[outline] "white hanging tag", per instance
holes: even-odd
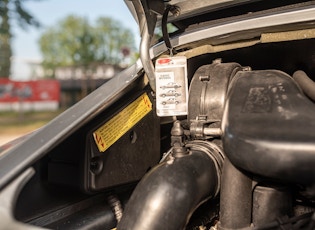
[[[156,60],[155,70],[156,82],[156,101],[157,115],[162,117],[163,116],[174,116],[187,115],[188,99],[188,91],[187,68],[187,61],[186,57],[182,56],[176,56],[174,57],[161,58]]]

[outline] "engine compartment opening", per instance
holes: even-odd
[[[202,54],[187,60],[187,74],[190,89],[189,94],[188,116],[176,116],[183,130],[183,136],[175,137],[172,133],[174,117],[159,118],[155,115],[154,96],[148,86],[143,87],[144,75],[130,91],[115,104],[52,149],[34,165],[36,174],[22,190],[15,207],[14,215],[18,221],[38,226],[65,229],[77,228],[79,225],[93,230],[97,225],[109,229],[116,226],[118,221],[107,198],[114,194],[121,203],[121,209],[125,210],[130,196],[150,197],[152,191],[159,188],[155,194],[166,200],[168,196],[174,201],[182,194],[194,197],[199,190],[205,191],[197,198],[184,214],[183,222],[186,229],[195,229],[200,226],[210,230],[211,225],[223,229],[258,229],[270,223],[275,229],[283,223],[310,227],[312,214],[315,210],[313,182],[314,174],[311,161],[305,155],[314,155],[314,102],[306,96],[291,76],[298,70],[303,70],[313,82],[315,78],[315,39],[302,40],[259,44],[247,47],[208,54]],[[151,111],[131,130],[121,137],[120,142],[103,153],[99,150],[93,133],[109,120],[140,97],[145,92],[153,106]],[[156,173],[155,167],[162,171],[169,166],[167,161],[159,162],[173,148],[172,144],[178,147],[185,147],[194,153],[192,158],[177,154],[174,162],[188,160],[189,170],[183,172],[180,165],[177,179],[172,178],[172,169],[162,179],[150,178],[150,183],[156,180],[157,186],[153,185],[136,188],[143,176]],[[197,155],[199,164],[214,165],[217,159],[208,159],[205,149],[211,148],[204,143],[209,143],[222,151],[223,168],[209,167],[199,168],[191,159]],[[281,92],[281,90],[294,93],[278,95],[282,101],[281,108],[298,115],[285,123],[285,117],[279,116],[280,112],[270,116],[277,101],[274,91]],[[272,142],[287,137],[285,146],[274,148],[270,145],[257,146],[268,137],[270,125],[275,130],[268,140]],[[161,191],[166,178],[184,184],[180,191]],[[216,190],[203,178],[218,173],[221,181],[213,180],[220,191],[220,195],[210,190]],[[143,213],[144,216],[153,215],[152,219],[166,215],[166,205],[157,212],[150,210]],[[283,152],[299,148],[299,152],[291,155],[289,163]],[[172,219],[179,210],[168,209],[168,217]],[[263,163],[267,152],[276,159]],[[130,214],[124,210],[122,219]],[[187,180],[192,175],[197,182]],[[279,164],[286,168],[279,172]],[[211,170],[204,174],[198,170]],[[198,78],[209,74],[210,78]],[[275,198],[284,201],[274,203]],[[211,63],[219,58],[223,61]],[[252,146],[245,146],[250,140]],[[145,206],[153,204],[140,202]],[[282,205],[289,200],[290,204]],[[139,210],[147,210],[137,206]],[[306,113],[307,117],[299,116]],[[186,202],[179,199],[181,204]],[[263,204],[261,209],[258,204]]]

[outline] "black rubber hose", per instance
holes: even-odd
[[[168,15],[170,11],[172,6],[170,5],[168,6],[167,6],[163,14],[162,21],[162,31],[163,39],[167,48],[170,50],[173,49],[170,41],[169,35],[167,29],[167,25]]]
[[[252,205],[252,179],[236,168],[235,168],[227,158],[225,159],[222,176],[220,198],[220,217],[219,230],[227,230],[244,229],[250,227],[251,223]]]
[[[307,74],[303,71],[299,70],[295,72],[294,71],[293,78],[298,84],[306,95],[312,100],[315,101],[315,82],[307,76]]]
[[[216,195],[218,187],[218,176],[216,167],[213,161],[209,155],[201,151],[192,150],[189,154],[181,157],[171,157],[166,161],[160,164],[153,169],[140,181],[127,204],[121,220],[117,227],[118,230],[155,230],[166,229],[173,230],[183,229],[186,225],[194,210],[202,203],[208,199]]]

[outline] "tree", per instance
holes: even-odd
[[[42,35],[39,41],[40,47],[42,53],[44,58],[43,65],[46,69],[48,68],[53,69],[57,67],[63,66],[76,65],[85,65],[85,64],[95,60],[96,56],[96,45],[93,39],[93,32],[87,20],[83,18],[76,16],[71,15],[59,22],[60,23],[56,26],[48,28]]]
[[[47,69],[54,69],[61,66],[79,65],[84,67],[94,62],[101,62],[114,65],[122,63],[127,54],[135,51],[134,39],[130,30],[125,28],[118,22],[110,18],[99,18],[96,23],[96,25],[91,25],[87,19],[78,16],[70,15],[61,21],[55,26],[48,28],[42,35],[39,42],[41,51],[44,59],[43,66]]]
[[[126,55],[130,55],[131,52],[135,50],[134,42],[134,38],[132,33],[130,30],[126,29],[118,22],[110,18],[102,17],[97,20],[96,25],[97,39],[99,43],[100,47],[99,52],[99,58],[104,61],[111,64],[118,64],[122,62],[126,56]]]
[[[78,66],[84,71],[81,80],[82,98],[87,95],[87,85],[90,81],[88,71],[91,64],[102,63],[117,65],[121,64],[135,49],[133,36],[130,30],[125,28],[118,22],[112,19],[103,17],[98,19],[95,25],[91,25],[87,19],[79,16],[71,15],[60,21],[56,26],[48,28],[42,35],[39,42],[41,51],[44,59],[43,64],[44,68],[52,71],[45,71],[52,73],[50,77],[53,77],[54,71],[57,67],[68,66]]]
[[[12,55],[11,42],[12,35],[11,32],[11,24],[13,19],[17,21],[18,25],[25,30],[29,25],[38,27],[39,23],[30,13],[26,11],[23,5],[24,0],[0,0],[0,51],[1,49],[0,56],[0,77],[9,77],[10,75],[11,62],[10,60]]]

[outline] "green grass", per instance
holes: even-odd
[[[62,110],[57,110],[59,111],[54,111],[32,112],[26,112],[22,113],[14,112],[0,112],[0,135],[21,134],[27,133],[39,128],[44,125],[62,112]]]

